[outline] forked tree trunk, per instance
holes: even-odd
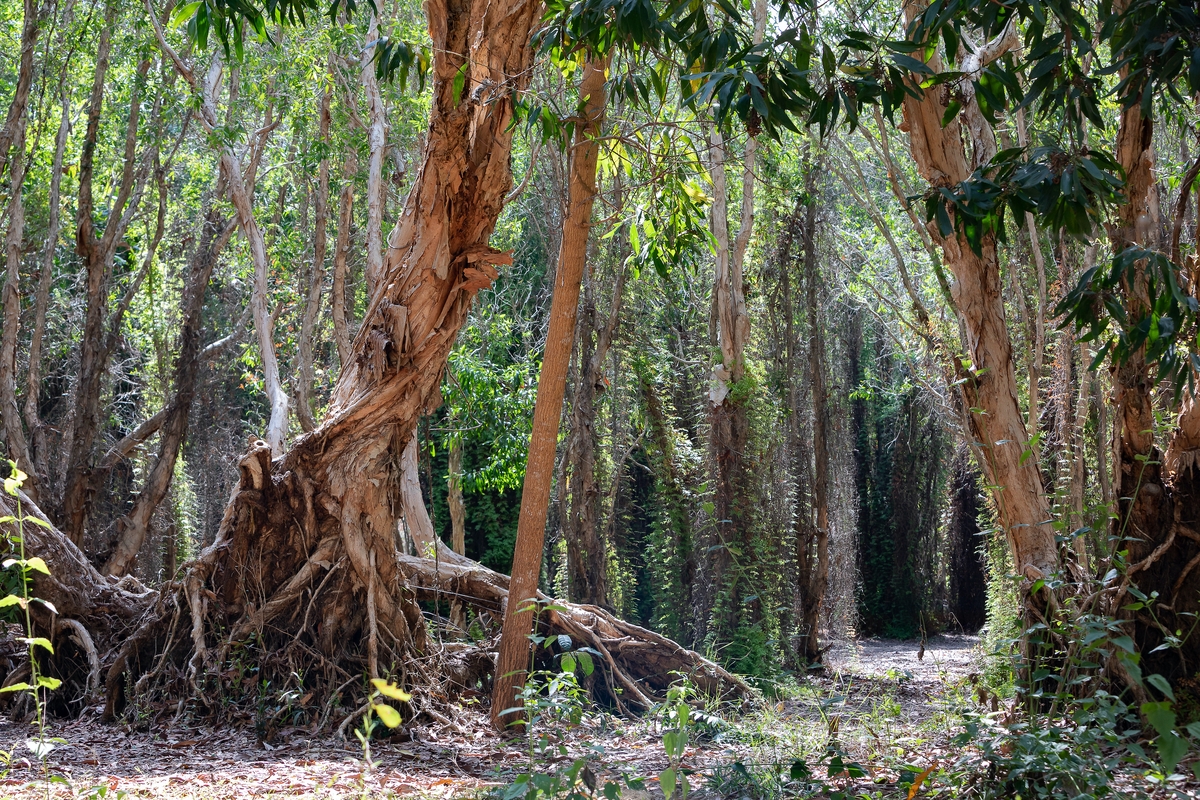
[[[985,462],[981,465],[990,486],[1000,487],[994,494],[1000,522],[1012,551],[1017,572],[1032,581],[1058,571],[1059,557],[1050,521],[1050,509],[1035,459],[1024,456],[1030,442],[1018,402],[1012,346],[1006,323],[999,263],[994,237],[984,236],[979,256],[972,251],[964,237],[954,234],[943,238],[935,227],[929,233],[941,247],[945,263],[955,275],[954,301],[966,331],[971,368],[961,388],[966,408],[974,409],[970,416],[971,435],[982,444]],[[976,166],[987,162],[995,151],[995,142],[972,94],[962,106],[969,124],[973,153],[968,156],[963,143],[963,128],[956,117],[943,127],[942,122],[946,109],[939,91],[924,91],[920,99],[906,95],[904,102],[904,127],[909,131],[912,156],[920,173],[934,187],[950,187],[968,178]],[[1012,28],[993,41],[986,44],[959,65],[970,76],[1019,43]],[[905,13],[909,20],[924,10],[924,2],[906,2]],[[940,58],[936,54],[926,61],[934,72],[941,72]]]
[[[491,706],[491,722],[500,730],[523,722],[519,714],[509,712],[518,706],[517,694],[525,679],[529,661],[529,635],[534,621],[529,602],[537,596],[547,515],[566,380],[574,341],[579,292],[591,228],[599,145],[596,139],[601,127],[606,101],[604,89],[607,59],[589,61],[583,70],[579,92],[584,101],[584,118],[577,126],[570,164],[569,197],[555,279],[550,322],[539,380],[524,480],[510,587],[511,600],[505,610]]]
[[[81,546],[95,488],[93,479],[92,452],[99,425],[101,391],[109,355],[106,348],[105,323],[110,280],[116,248],[128,226],[145,178],[135,175],[137,135],[139,125],[141,101],[139,87],[143,85],[150,66],[150,59],[142,59],[137,68],[130,105],[118,195],[112,203],[102,234],[97,235],[93,194],[94,164],[118,4],[110,2],[107,7],[97,50],[96,66],[80,163],[76,237],[77,249],[84,266],[86,294],[86,311],[80,343],[79,375],[73,398],[74,412],[64,490],[58,520],[76,546]]]
[[[171,484],[179,451],[185,438],[190,411],[199,378],[203,308],[206,289],[221,252],[234,228],[210,208],[205,218],[196,249],[193,254],[181,302],[182,322],[173,382],[173,393],[162,424],[158,454],[132,509],[118,524],[119,536],[115,549],[107,561],[103,574],[120,577],[131,570],[142,548],[154,513],[166,496]]]

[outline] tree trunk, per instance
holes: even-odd
[[[186,434],[189,415],[199,377],[203,306],[206,289],[220,254],[234,228],[210,208],[205,218],[196,249],[192,256],[189,272],[181,301],[181,329],[174,378],[174,392],[164,418],[157,457],[131,510],[118,524],[119,534],[118,542],[103,571],[105,575],[121,576],[130,571],[139,555],[155,511],[166,496],[171,484],[178,454]]]
[[[16,398],[17,341],[20,322],[20,268],[23,252],[24,222],[23,186],[26,170],[25,146],[26,121],[23,113],[17,120],[10,161],[10,184],[9,225],[5,243],[6,268],[2,302],[3,312],[3,330],[0,336],[0,421],[9,458],[15,461],[22,470],[31,475],[35,474]],[[30,496],[36,500],[36,481],[30,486]]]
[[[386,141],[386,114],[375,74],[374,47],[365,47],[362,55],[361,78],[369,109],[368,124],[368,173],[366,241],[366,271],[367,289],[369,296],[373,296],[378,282],[381,278],[383,265],[382,246],[382,222],[386,188],[381,177]],[[369,24],[367,42],[375,42],[378,38],[378,17],[372,13]]]
[[[570,470],[570,509],[564,533],[567,543],[568,583],[572,601],[601,606],[608,604],[607,588],[608,549],[599,527],[600,491],[596,481],[595,466],[598,437],[594,429],[597,393],[604,391],[603,367],[619,318],[625,276],[624,263],[619,263],[609,314],[603,321],[597,320],[593,280],[585,290],[584,315],[580,329],[580,377],[571,408],[570,434],[564,459]]]
[[[804,232],[806,287],[806,308],[809,330],[809,369],[813,414],[813,450],[814,460],[813,501],[816,517],[812,543],[806,545],[815,549],[815,562],[806,578],[805,604],[803,611],[804,655],[809,663],[820,660],[819,635],[820,613],[828,583],[829,543],[828,473],[829,457],[827,450],[827,411],[828,399],[825,381],[824,344],[818,299],[819,266],[818,261],[817,207],[814,195],[815,181],[810,178],[809,201],[807,205]]]
[[[17,78],[13,96],[3,126],[0,130],[0,176],[4,175],[12,151],[17,152],[17,157],[23,159],[23,154],[16,146],[18,139],[24,139],[25,113],[34,71],[34,55],[36,40],[39,33],[39,17],[37,0],[23,0],[23,20]],[[15,176],[9,175],[14,179],[9,183],[15,183]]]
[[[311,395],[313,387],[313,348],[316,325],[320,311],[321,299],[324,288],[327,239],[329,180],[329,160],[327,149],[319,164],[314,225],[315,229],[312,270],[310,276],[306,303],[301,324],[298,361],[297,417],[303,430],[307,433],[316,427],[311,408]],[[329,140],[332,83],[323,94],[319,114],[319,141],[327,147]]]
[[[421,681],[421,663],[410,657],[427,649],[423,614],[404,584],[397,545],[399,464],[419,417],[436,397],[445,362],[474,295],[497,276],[493,264],[509,263],[511,256],[492,250],[487,244],[511,182],[509,163],[513,101],[528,79],[533,53],[528,39],[541,11],[531,0],[430,0],[427,7],[433,54],[433,108],[423,164],[386,254],[384,272],[333,392],[328,413],[320,427],[296,441],[285,457],[272,459],[270,445],[255,441],[239,463],[240,477],[213,544],[193,562],[171,596],[147,615],[138,634],[125,641],[108,674],[110,716],[120,708],[126,671],[141,693],[179,691],[168,671],[156,669],[150,654],[169,651],[175,664],[186,661],[185,680],[202,703],[214,695],[201,687],[214,679],[228,649],[254,633],[263,675],[291,681],[290,653],[310,663],[317,652],[321,666],[303,677],[324,698],[345,682],[347,671],[392,670],[410,684]],[[185,645],[167,642],[175,628],[192,632]],[[182,63],[159,34],[159,44],[178,65]],[[186,617],[172,626],[175,607]]]
[[[82,546],[86,523],[95,489],[93,484],[92,451],[98,429],[102,385],[108,362],[104,325],[114,254],[137,204],[130,199],[134,191],[137,135],[141,104],[139,87],[143,85],[150,66],[149,58],[138,64],[130,105],[120,186],[101,236],[95,233],[93,187],[95,150],[97,146],[117,4],[109,1],[97,49],[96,66],[80,163],[76,237],[77,251],[84,265],[87,302],[81,339],[79,375],[74,394],[74,418],[70,436],[69,455],[59,521],[75,546]]]
[[[49,481],[49,467],[50,453],[39,407],[40,400],[42,348],[56,253],[60,230],[61,208],[61,189],[66,143],[70,128],[70,92],[66,85],[66,64],[59,81],[60,116],[51,171],[48,201],[48,225],[34,307],[34,321],[30,339],[28,377],[23,411],[30,439],[31,455],[34,462],[34,471],[29,473],[35,483]]]
[[[462,470],[463,442],[460,435],[455,435],[450,441],[448,456],[447,503],[452,526],[452,550],[459,555],[465,555],[465,510],[462,491]]]
[[[568,212],[564,220],[550,320],[539,381],[524,481],[512,571],[511,592],[516,598],[505,610],[491,711],[492,722],[500,731],[510,724],[522,724],[517,715],[503,713],[517,706],[517,692],[524,683],[529,651],[528,635],[534,620],[527,601],[536,597],[541,568],[546,519],[566,378],[574,341],[579,292],[591,227],[599,146],[596,140],[603,120],[606,99],[604,89],[607,59],[589,61],[583,71],[579,92],[584,101],[584,120],[577,126],[570,167]]]
[[[971,434],[986,454],[982,467],[989,485],[1002,488],[994,493],[1000,524],[1007,536],[1017,572],[1032,581],[1056,573],[1059,563],[1049,507],[1035,458],[1023,457],[1030,442],[1018,402],[1012,346],[1006,323],[999,264],[994,237],[984,236],[979,256],[974,253],[963,236],[942,237],[934,226],[929,233],[942,249],[944,262],[955,275],[954,301],[966,330],[971,367],[961,388],[966,408],[974,409],[970,416]],[[911,152],[919,172],[932,186],[953,186],[966,179],[977,165],[988,162],[995,150],[995,144],[971,91],[963,107],[970,129],[973,157],[964,152],[962,127],[957,118],[942,126],[946,109],[939,91],[925,91],[919,99],[906,94],[903,107],[905,128],[909,131]],[[960,67],[970,76],[1019,43],[1012,28],[965,59]],[[910,1],[904,5],[908,20],[923,11],[924,4]],[[927,62],[934,72],[941,72],[940,58],[935,54]]]
[[[337,236],[335,246],[333,279],[331,289],[331,311],[339,362],[344,368],[352,356],[352,338],[349,331],[346,306],[347,300],[346,278],[347,274],[347,257],[350,246],[351,229],[353,222],[353,176],[357,170],[356,155],[351,151],[344,166],[343,173],[343,184],[340,194]]]
[[[420,557],[432,558],[437,553],[436,547],[440,543],[424,502],[419,476],[420,469],[418,436],[415,429],[403,451],[401,458],[401,474],[399,492],[400,503],[406,527]]]

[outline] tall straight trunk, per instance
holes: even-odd
[[[23,0],[23,17],[16,85],[3,126],[0,130],[0,177],[4,174],[12,153],[16,153],[18,158],[24,158],[17,145],[18,138],[24,140],[25,113],[34,74],[34,61],[36,40],[39,33],[39,10],[37,0]],[[15,182],[15,174],[10,176]]]
[[[318,169],[318,182],[315,204],[313,263],[309,279],[307,299],[302,319],[299,343],[297,398],[297,415],[302,429],[307,432],[313,430],[316,426],[311,407],[311,395],[313,387],[313,348],[316,325],[319,316],[325,276],[325,261],[327,245],[329,178],[329,157],[326,149]],[[319,114],[319,138],[321,143],[327,146],[329,141],[332,82],[323,94]]]
[[[343,183],[340,193],[337,235],[335,244],[334,267],[331,291],[331,312],[340,365],[344,368],[351,357],[352,343],[347,317],[347,257],[350,246],[351,229],[353,222],[353,177],[357,170],[356,156],[351,151],[343,168]]]
[[[970,368],[961,387],[965,407],[973,410],[970,416],[971,436],[983,445],[983,471],[994,492],[999,519],[1012,551],[1017,572],[1032,581],[1057,572],[1059,562],[1048,502],[1035,459],[1024,456],[1029,446],[1029,437],[1017,398],[1014,357],[1006,322],[999,261],[993,236],[984,237],[978,255],[972,251],[964,237],[954,234],[943,238],[935,227],[929,233],[941,247],[944,262],[955,275],[954,300],[967,335]],[[942,126],[946,110],[940,91],[925,91],[921,97],[904,97],[904,126],[909,131],[911,152],[920,174],[934,186],[954,185],[966,179],[977,166],[988,162],[996,149],[995,140],[977,105],[971,85],[960,82],[966,96],[962,114],[968,124],[972,149],[970,157],[964,149],[962,126],[957,118]],[[1013,27],[974,53],[960,57],[960,69],[970,77],[1020,43]],[[907,20],[923,12],[925,3],[911,0],[904,5]],[[940,56],[934,55],[926,61],[934,72],[941,72]]]
[[[9,207],[9,224],[5,242],[5,277],[2,302],[3,312],[3,330],[0,336],[0,421],[9,458],[14,460],[26,474],[35,475],[16,397],[17,343],[21,313],[20,292],[20,269],[23,251],[25,221],[23,199],[23,186],[26,170],[25,146],[26,121],[23,113],[17,120],[12,145],[12,153],[9,160],[11,196]],[[32,499],[36,499],[36,482],[30,485]]]
[[[599,145],[596,140],[602,124],[606,100],[604,88],[607,59],[593,59],[585,65],[578,92],[584,100],[584,119],[577,125],[569,175],[569,204],[564,223],[556,274],[550,321],[539,381],[525,473],[507,607],[504,615],[491,708],[491,721],[498,729],[523,722],[518,714],[505,713],[518,705],[517,692],[524,683],[529,653],[528,635],[532,629],[533,615],[528,604],[537,594],[556,447],[567,373],[571,359],[580,287],[592,223]]]
[[[815,200],[810,199],[807,205],[804,232],[806,295],[806,313],[809,329],[809,368],[813,413],[813,449],[814,463],[813,500],[816,517],[812,543],[814,563],[810,574],[803,576],[807,582],[803,620],[805,656],[810,663],[821,657],[818,634],[821,610],[828,582],[829,560],[828,454],[827,411],[828,399],[825,378],[825,348],[818,302],[818,283],[820,279],[818,262],[817,209]],[[814,197],[811,188],[808,196]]]
[[[370,47],[363,50],[361,75],[363,88],[368,102],[368,171],[366,245],[366,276],[368,293],[373,294],[382,275],[383,260],[382,251],[382,222],[386,188],[381,177],[386,145],[386,113],[375,74],[375,66],[372,60],[374,48]],[[368,43],[378,40],[378,17],[372,13],[367,34]]]
[[[723,590],[732,561],[730,546],[749,553],[751,517],[743,461],[750,434],[745,398],[732,391],[745,378],[745,348],[751,328],[744,292],[744,258],[753,230],[754,213],[756,142],[752,135],[747,140],[744,155],[741,216],[738,232],[731,246],[728,219],[725,140],[718,126],[710,130],[710,172],[713,180],[712,231],[716,244],[713,296],[716,340],[722,360],[713,365],[709,398],[709,447],[715,476],[713,501],[716,525],[716,540],[712,543],[709,582],[714,601]],[[726,628],[734,629],[742,626],[740,586],[734,586],[722,611]],[[754,43],[761,42],[765,34],[766,0],[754,0]],[[759,615],[760,604],[756,600],[749,603],[750,623]]]
[[[146,175],[135,176],[136,149],[141,103],[139,87],[143,85],[150,66],[148,57],[138,64],[126,130],[124,158],[118,194],[112,204],[102,235],[97,236],[93,192],[95,157],[117,10],[116,2],[108,2],[97,49],[96,66],[80,163],[77,212],[76,249],[84,265],[86,293],[86,312],[80,344],[79,375],[74,394],[74,419],[70,435],[69,455],[59,519],[64,531],[77,546],[81,546],[95,488],[93,484],[92,452],[99,425],[101,391],[108,360],[104,327],[110,281],[116,248],[123,236],[137,203],[133,197],[136,183],[138,195]]]
[[[195,395],[201,364],[200,360],[204,299],[208,284],[221,252],[234,228],[211,208],[206,214],[196,249],[193,253],[181,301],[181,328],[173,379],[173,393],[162,424],[158,453],[141,491],[128,514],[118,523],[119,535],[116,546],[103,571],[105,575],[122,576],[132,568],[144,543],[153,515],[166,496],[171,484],[179,451],[186,435],[190,411]]]
[[[625,271],[622,262],[618,267],[608,317],[598,320],[595,306],[594,281],[590,282],[585,293],[583,319],[580,327],[580,374],[571,409],[570,430],[565,459],[570,469],[569,502],[570,508],[564,533],[567,543],[568,583],[572,601],[602,606],[608,603],[607,577],[608,551],[599,523],[601,497],[595,474],[596,452],[598,437],[594,427],[597,393],[603,391],[603,367],[620,317]]]
[[[66,143],[70,128],[70,91],[66,84],[66,65],[59,81],[60,115],[51,170],[48,200],[48,223],[34,306],[34,319],[29,348],[29,364],[23,413],[28,430],[35,471],[29,473],[36,482],[49,480],[48,469],[50,456],[45,429],[42,423],[39,407],[40,399],[42,349],[61,222],[61,191]]]
[[[447,503],[452,525],[452,550],[459,555],[465,555],[465,509],[462,490],[462,472],[463,442],[461,436],[455,436],[451,439],[448,454]]]

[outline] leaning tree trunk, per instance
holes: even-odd
[[[965,407],[974,409],[970,416],[971,435],[980,443],[984,456],[982,467],[989,485],[1000,488],[994,494],[1000,522],[1012,551],[1017,572],[1033,581],[1058,571],[1059,560],[1048,502],[1035,458],[1022,458],[1030,443],[1019,405],[1012,347],[1006,322],[999,261],[994,236],[984,236],[979,255],[972,251],[964,235],[941,236],[935,226],[929,232],[942,249],[944,262],[954,274],[953,298],[966,331],[971,368],[960,385]],[[934,187],[952,187],[967,179],[975,168],[989,161],[997,146],[977,104],[969,78],[1020,43],[1011,25],[1003,34],[962,59],[959,68],[967,75],[957,84],[964,94],[963,110],[973,151],[969,157],[963,145],[963,128],[957,117],[944,126],[946,93],[932,90],[904,98],[904,128],[909,131],[911,152],[919,172]],[[909,1],[904,7],[908,20],[924,11],[924,3]],[[934,72],[942,72],[940,58],[935,54],[926,62]]]
[[[434,55],[433,109],[423,164],[386,254],[384,271],[333,393],[328,414],[317,430],[298,439],[286,456],[273,459],[268,444],[255,441],[239,463],[240,477],[214,541],[188,569],[174,596],[159,603],[117,654],[108,673],[108,714],[118,711],[128,672],[136,690],[170,689],[176,671],[160,664],[187,662],[179,677],[200,700],[229,649],[253,636],[266,673],[275,667],[287,681],[289,653],[298,652],[309,663],[316,652],[322,666],[305,675],[324,693],[344,681],[345,670],[395,674],[411,684],[419,681],[421,665],[408,657],[427,647],[422,611],[406,588],[397,547],[398,510],[394,505],[400,458],[420,415],[434,400],[446,360],[474,295],[497,276],[494,266],[511,260],[487,244],[511,182],[509,162],[513,100],[528,78],[533,53],[528,38],[541,9],[532,0],[430,0],[427,11]]]
[[[519,716],[505,713],[518,706],[517,693],[524,682],[528,666],[529,644],[527,637],[533,626],[533,613],[527,602],[536,597],[541,569],[545,527],[567,374],[573,348],[579,291],[591,228],[599,149],[598,137],[606,103],[604,88],[607,59],[588,61],[578,89],[584,104],[584,123],[577,125],[570,163],[569,204],[564,222],[552,303],[550,323],[538,386],[513,560],[511,590],[517,599],[506,606],[492,698],[491,718],[493,725],[502,730],[509,724],[523,724]]]

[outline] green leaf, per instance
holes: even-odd
[[[22,638],[23,641],[32,648],[35,647],[42,647],[52,654],[55,653],[51,641],[43,637],[35,637],[33,638]]]
[[[468,64],[464,62],[455,75],[452,82],[452,99],[457,106],[461,101],[464,87],[467,75]]]
[[[669,768],[660,773],[660,787],[664,793],[665,800],[670,800],[674,793],[676,782],[676,772],[674,768]]]
[[[561,658],[560,664],[562,672],[574,672],[577,665],[576,659],[569,653],[564,653]]]
[[[1119,637],[1115,637],[1111,640],[1113,644],[1131,654],[1135,652],[1135,646],[1130,636],[1121,636]]]
[[[29,684],[25,682],[19,682],[0,688],[0,694],[19,691],[32,689],[33,687]]]
[[[594,670],[594,662],[590,653],[583,650],[576,653],[576,655],[582,667],[585,676],[589,676],[593,674]]]
[[[1156,688],[1166,697],[1173,702],[1175,699],[1172,688],[1167,680],[1161,675],[1156,673],[1150,675],[1145,678],[1146,681]]]
[[[1186,740],[1174,733],[1168,733],[1159,737],[1156,743],[1164,771],[1169,774],[1173,773],[1180,760],[1187,754],[1188,744]]]
[[[0,599],[0,608],[2,608],[14,605],[18,605],[22,608],[26,608],[26,601],[22,598],[18,596],[9,594]]]
[[[944,128],[957,117],[962,107],[961,101],[953,100],[948,105],[941,121],[941,127]]]
[[[401,718],[399,712],[389,705],[383,704],[372,704],[372,708],[379,717],[382,722],[389,728],[395,728],[399,726],[401,722]]]
[[[1148,702],[1142,704],[1140,708],[1142,714],[1159,735],[1170,734],[1176,725],[1176,717],[1170,702]]]
[[[29,570],[40,572],[46,575],[50,575],[51,574],[46,564],[42,558],[38,557],[34,557],[27,560],[24,566]]]
[[[62,682],[60,679],[48,676],[39,676],[37,680],[37,686],[48,689],[52,691],[56,690],[60,687]]]

